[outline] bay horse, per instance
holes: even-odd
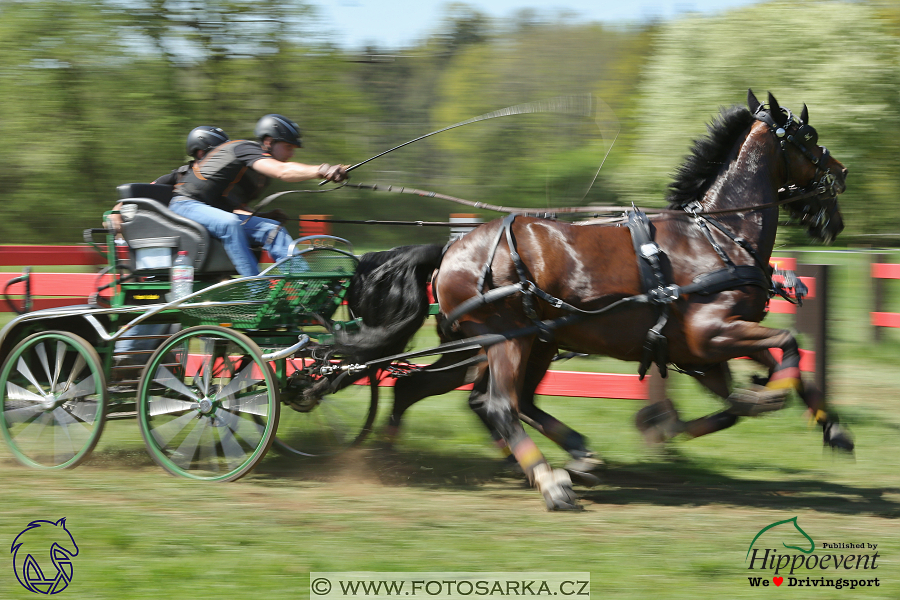
[[[697,437],[732,426],[740,415],[767,409],[767,402],[795,389],[822,427],[825,443],[852,451],[853,442],[826,407],[824,397],[813,386],[800,381],[798,344],[789,331],[761,327],[771,287],[770,261],[781,204],[821,241],[830,242],[844,228],[836,197],[845,190],[846,168],[819,144],[805,105],[799,117],[780,107],[772,94],[764,105],[749,91],[747,108],[724,108],[704,139],[698,140],[670,186],[669,209],[650,219],[635,210],[627,223],[574,224],[517,215],[484,224],[449,246],[432,281],[444,321],[443,335],[462,339],[504,333],[503,341],[486,346],[487,364],[455,369],[456,381],[464,371],[476,386],[469,404],[510,451],[552,511],[579,508],[566,471],[552,469],[518,421],[523,415],[577,457],[573,450],[588,452],[576,433],[540,411],[533,406],[533,394],[558,348],[640,362],[642,373],[653,360],[664,370],[669,362],[730,403],[726,410],[683,424],[670,406],[653,407],[647,418],[664,421],[667,431]],[[764,389],[733,396],[728,360],[748,355],[771,370]],[[781,362],[774,360],[769,348],[782,349]],[[447,376],[430,391],[447,385]]]

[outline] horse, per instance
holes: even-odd
[[[666,431],[697,437],[735,425],[739,417],[777,408],[788,390],[796,390],[823,429],[824,443],[851,451],[853,442],[829,410],[820,391],[800,380],[798,344],[790,332],[761,326],[772,285],[768,264],[774,244],[779,208],[782,204],[814,237],[829,243],[844,227],[836,197],[846,189],[847,169],[819,144],[805,104],[799,118],[779,105],[772,93],[764,105],[749,91],[748,106],[723,109],[705,138],[699,138],[669,188],[668,209],[650,217],[633,210],[626,222],[582,224],[515,215],[479,226],[447,249],[432,280],[446,338],[491,338],[485,349],[486,363],[464,369],[476,385],[469,404],[509,450],[550,510],[579,509],[568,473],[552,469],[518,421],[532,410],[534,391],[558,348],[639,362],[642,375],[653,361],[664,371],[670,363],[731,404],[725,410],[688,422],[680,421],[671,405],[651,407],[645,418],[662,422]],[[733,395],[728,360],[748,355],[770,369],[766,386]],[[568,439],[571,447],[583,446],[578,434],[539,412],[538,427],[557,441]],[[771,355],[770,347],[783,350],[780,363]]]
[[[425,286],[441,262],[443,247],[436,245],[410,245],[379,252],[370,252],[363,255],[348,287],[346,301],[352,315],[361,319],[363,331],[354,335],[339,335],[334,352],[359,363],[402,353],[427,316],[430,303]],[[410,370],[396,381],[394,388],[394,400],[385,433],[386,446],[391,447],[398,436],[403,415],[410,406],[427,397],[445,394],[467,383],[475,383],[470,399],[470,406],[476,406],[484,393],[485,355],[479,348],[441,355],[433,364]],[[586,446],[586,438],[537,407],[533,402],[535,389],[544,373],[539,367],[530,371],[540,376],[529,380],[519,406],[521,418],[558,444],[573,457],[565,468],[580,482],[590,487],[600,482],[592,472],[604,466],[601,459]],[[490,424],[482,420],[507,462],[514,462],[507,444]],[[441,342],[452,341],[437,327]],[[555,348],[548,348],[549,356],[556,356]]]

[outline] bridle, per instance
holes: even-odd
[[[816,144],[818,137],[816,130],[793,115],[789,109],[781,108],[781,112],[786,118],[785,126],[781,126],[775,121],[768,104],[761,104],[753,116],[767,125],[774,136],[778,139],[788,176],[788,185],[780,191],[777,205],[790,204],[806,200],[797,211],[801,213],[800,222],[808,225],[810,229],[827,228],[832,215],[836,210],[838,191],[837,179],[827,165],[830,152],[824,146],[821,156],[817,157],[810,151],[808,144]],[[805,187],[799,188],[791,182],[789,161],[787,155],[788,144],[794,146],[816,169],[814,177]]]

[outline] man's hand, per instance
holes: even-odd
[[[318,167],[318,176],[327,181],[334,182],[339,182],[344,181],[348,178],[346,165],[331,165],[324,163]]]

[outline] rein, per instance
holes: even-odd
[[[358,183],[358,184],[344,183],[338,187],[322,191],[334,191],[346,187],[362,190],[410,194],[422,197],[441,199],[475,208],[523,216],[534,216],[550,218],[558,214],[601,214],[608,213],[621,214],[629,209],[624,206],[597,206],[561,207],[545,210],[533,208],[505,206],[464,199],[436,192],[401,186]],[[816,187],[808,189],[786,188],[779,189],[779,200],[753,206],[710,210],[700,210],[691,213],[701,215],[720,215],[747,212],[782,206],[792,202],[822,195],[828,191],[820,181],[815,183]],[[436,222],[410,221],[380,221],[318,220],[323,222],[362,224],[431,225],[437,226],[445,224]],[[649,215],[684,215],[684,209],[640,208],[641,211]],[[291,192],[280,192],[279,196]],[[307,190],[294,190],[300,192]]]

